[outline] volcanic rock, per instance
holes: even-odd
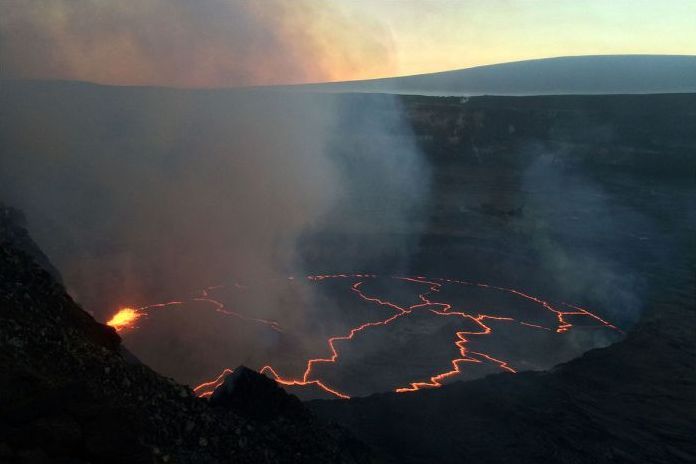
[[[27,229],[27,221],[25,215],[19,210],[4,205],[0,201],[0,242],[5,241],[12,241],[14,246],[31,256],[38,265],[50,274],[57,282],[62,283],[62,278],[59,272],[53,265],[48,258],[29,236]]]
[[[0,463],[151,463],[155,462],[204,463],[234,462],[239,463],[331,462],[344,463],[367,462],[369,458],[364,447],[338,428],[326,426],[305,410],[298,400],[286,394],[272,381],[241,369],[216,396],[217,406],[191,395],[187,388],[159,375],[141,363],[120,346],[120,338],[113,329],[97,322],[74,302],[43,261],[44,256],[23,228],[23,216],[14,210],[0,207]]]
[[[281,416],[288,417],[307,417],[307,411],[296,396],[288,394],[273,380],[244,366],[240,366],[225,378],[223,383],[215,389],[210,399],[210,404],[219,407],[225,407],[245,417],[256,419],[269,419]]]

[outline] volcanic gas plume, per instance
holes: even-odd
[[[46,79],[70,79],[121,85],[150,85],[188,87],[203,87],[276,84],[334,80],[391,74],[395,67],[394,52],[388,30],[376,22],[364,17],[347,16],[336,2],[317,2],[313,0],[267,0],[260,2],[237,0],[198,0],[195,4],[185,0],[130,0],[118,2],[83,0],[56,0],[49,2],[27,0],[20,2],[3,2],[0,21],[0,77]]]
[[[567,281],[555,286],[543,273],[529,281],[535,255],[560,257],[552,270],[560,277],[572,261],[557,239],[568,219],[564,212],[555,224],[547,221],[558,208],[527,207],[521,216],[501,218],[480,212],[492,184],[479,187],[467,173],[497,173],[495,166],[478,169],[476,164],[452,172],[453,164],[432,153],[427,158],[420,144],[428,140],[427,112],[397,97],[373,95],[331,96],[262,91],[185,91],[57,85],[45,86],[47,98],[35,99],[31,84],[14,84],[3,100],[16,114],[1,130],[14,155],[0,159],[4,179],[0,193],[25,210],[36,226],[35,234],[61,272],[74,297],[100,320],[111,320],[115,301],[130,307],[112,321],[133,353],[162,373],[192,385],[213,380],[224,367],[244,364],[270,375],[294,392],[310,396],[360,396],[379,391],[427,389],[455,379],[466,380],[493,373],[547,368],[614,339],[618,332],[598,318],[613,320],[624,306],[593,297],[591,285],[604,277],[602,262],[596,260],[577,291],[567,292]],[[523,248],[529,243],[523,221],[544,225],[549,239],[540,244],[543,253]],[[463,272],[482,283],[500,279],[505,285],[476,284],[411,276],[420,269],[435,276]],[[368,269],[374,273],[343,276],[287,279],[287,275],[323,274],[332,269]],[[588,303],[602,314],[554,302],[559,294]],[[36,119],[49,129],[38,139],[25,121]],[[552,297],[542,299],[512,288],[535,288]],[[592,218],[603,217],[601,205],[591,204]],[[499,243],[521,244],[519,250],[500,250]],[[606,235],[603,221],[585,221]],[[608,292],[618,287],[607,280]],[[455,105],[465,115],[467,106]]]
[[[546,331],[559,338],[575,330],[602,330],[614,335],[620,334],[621,330],[595,313],[581,307],[567,303],[553,303],[519,290],[487,284],[447,278],[430,278],[422,276],[380,276],[372,274],[307,275],[306,280],[317,285],[330,281],[337,281],[358,300],[369,304],[375,309],[375,315],[325,340],[325,349],[314,357],[295,362],[302,369],[293,374],[279,371],[271,363],[256,367],[285,387],[319,389],[335,397],[347,399],[351,397],[350,385],[336,384],[331,380],[337,377],[326,370],[345,368],[340,362],[342,354],[350,353],[356,342],[370,332],[384,335],[385,343],[389,343],[389,333],[397,321],[420,314],[453,320],[452,330],[441,334],[455,347],[453,356],[446,364],[442,364],[442,356],[433,356],[429,374],[424,377],[409,378],[402,383],[390,385],[390,389],[400,393],[440,387],[448,380],[456,379],[471,366],[485,364],[505,372],[516,373],[519,368],[514,361],[498,354],[502,350],[494,344],[492,349],[481,343],[485,339],[493,339],[510,324],[531,331]],[[196,302],[203,302],[216,312],[227,317],[234,317],[245,323],[263,326],[267,330],[281,332],[285,330],[278,321],[257,318],[231,309],[225,303],[214,296],[215,291],[226,287],[219,285],[205,288],[189,299],[153,304],[137,308],[125,307],[119,310],[108,323],[128,339],[129,332],[138,330],[138,322],[154,312],[176,306],[196,310],[191,306]],[[454,288],[468,288],[511,296],[518,302],[506,308],[470,308],[466,301],[454,298],[447,292]],[[372,292],[369,288],[373,282],[387,283],[396,282],[410,286],[416,300],[405,304],[395,298]],[[201,397],[208,397],[232,370],[225,367],[220,373],[196,386],[193,390]],[[233,288],[244,290],[245,286],[235,282]],[[390,369],[390,363],[388,359],[381,368]],[[410,353],[401,353],[400,358],[408,357]],[[531,307],[521,308],[531,303]]]

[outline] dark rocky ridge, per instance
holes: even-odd
[[[0,230],[2,230],[4,241],[10,242],[20,250],[32,256],[39,266],[48,272],[58,283],[62,283],[62,278],[60,274],[40,248],[36,245],[27,232],[27,223],[25,215],[19,210],[4,205],[0,202]]]
[[[56,280],[38,264],[44,257],[30,253],[37,249],[20,223],[8,219],[21,217],[15,212],[4,207],[0,214],[0,323],[0,462],[71,462],[125,463],[152,462],[206,463],[223,462],[360,462],[366,460],[363,449],[338,430],[324,427],[296,401],[299,414],[287,414],[287,409],[266,411],[262,418],[241,415],[224,405],[215,406],[195,397],[190,389],[162,376],[119,352],[120,338],[111,328],[98,323],[75,303]],[[264,391],[256,389],[254,401],[262,404]]]
[[[280,416],[307,418],[308,410],[304,407],[298,398],[289,394],[273,380],[244,366],[240,366],[227,376],[222,384],[216,388],[210,399],[210,404],[214,406],[229,409],[245,417],[265,420]]]

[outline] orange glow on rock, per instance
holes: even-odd
[[[196,395],[201,398],[207,398],[211,396],[215,389],[223,383],[227,375],[232,374],[235,370],[227,368],[221,372],[219,376],[214,379],[210,381],[204,382],[192,389]]]

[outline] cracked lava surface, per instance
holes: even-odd
[[[305,279],[317,284],[324,281],[345,281],[355,297],[382,310],[376,313],[378,317],[367,320],[326,339],[324,352],[303,362],[304,368],[301,374],[293,376],[280,372],[268,363],[257,370],[287,387],[298,388],[317,388],[334,397],[346,399],[351,395],[323,377],[319,371],[322,366],[340,368],[338,362],[342,354],[351,349],[351,343],[369,333],[383,331],[397,321],[422,313],[441,318],[454,318],[466,330],[456,330],[451,340],[455,348],[455,355],[445,367],[434,361],[431,374],[421,378],[413,378],[405,383],[393,386],[393,391],[403,393],[442,386],[445,381],[457,378],[469,366],[485,363],[505,372],[516,373],[518,369],[514,363],[477,347],[477,341],[494,335],[499,324],[514,324],[529,330],[552,332],[560,336],[570,332],[577,327],[602,329],[622,333],[619,328],[587,309],[566,303],[553,303],[516,289],[455,279],[418,276],[395,276],[381,277],[374,274],[335,274],[331,275],[310,275]],[[259,325],[268,330],[283,334],[284,330],[278,321],[254,317],[228,308],[226,304],[215,297],[215,291],[224,288],[223,284],[205,288],[192,298],[158,303],[140,307],[123,307],[106,323],[121,333],[138,329],[138,321],[153,311],[199,302],[208,305],[222,315],[237,318],[246,323]],[[446,291],[453,287],[463,287],[483,290],[512,296],[521,303],[531,303],[540,314],[543,323],[539,323],[539,318],[529,318],[525,315],[463,309],[466,305],[447,295]],[[376,280],[388,280],[414,287],[417,296],[410,306],[369,290],[367,283]],[[208,397],[232,370],[225,367],[217,376],[196,386],[193,391],[200,397]],[[234,287],[244,289],[243,285],[235,282]]]

